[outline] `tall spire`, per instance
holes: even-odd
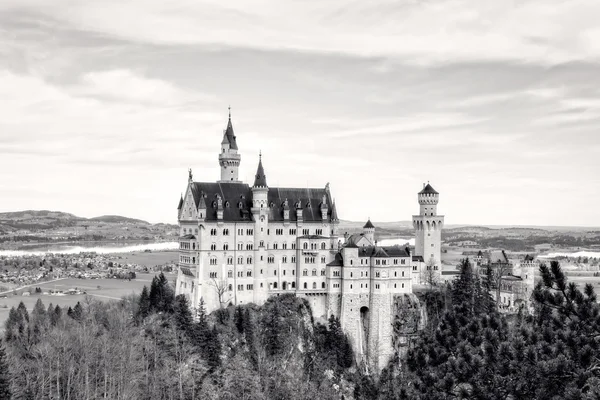
[[[254,187],[267,187],[266,177],[262,163],[262,154],[260,151],[259,156],[259,162],[256,175],[255,178]]]
[[[226,129],[225,128],[222,144],[229,144],[229,148],[233,150],[238,150],[236,139],[233,128],[231,118],[231,108],[229,105],[228,110],[228,121]]]

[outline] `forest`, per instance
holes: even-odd
[[[228,306],[207,315],[202,306],[194,316],[185,297],[176,295],[162,273],[139,295],[108,303],[90,299],[66,310],[39,301],[30,314],[22,304],[10,311],[0,352],[0,399],[374,399],[600,399],[600,309],[593,288],[588,285],[581,289],[568,281],[557,262],[540,266],[541,280],[533,292],[534,312],[530,314],[523,307],[517,315],[507,316],[498,312],[485,279],[474,272],[469,260],[461,261],[461,273],[450,286],[431,289],[424,296],[428,317],[426,326],[410,343],[408,351],[396,354],[383,371],[375,373],[356,361],[349,342],[336,318],[332,317],[324,325],[314,321],[309,305],[304,299],[290,295],[272,297],[263,305]]]

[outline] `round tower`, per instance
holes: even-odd
[[[415,250],[414,255],[422,257],[422,271],[420,271],[421,278],[425,274],[425,270],[431,270],[438,271],[441,275],[441,232],[444,222],[444,216],[437,214],[437,207],[439,200],[439,194],[428,182],[418,194],[418,200],[420,207],[420,214],[413,216],[413,224],[415,231]]]
[[[235,135],[233,130],[231,118],[231,112],[229,107],[229,117],[227,127],[226,127],[221,145],[221,152],[219,155],[219,162],[221,169],[221,176],[220,183],[229,182],[239,182],[239,167],[241,160],[241,156],[238,152],[238,148]]]
[[[373,245],[375,242],[375,226],[374,226],[369,218],[367,222],[363,227],[363,234]]]
[[[252,189],[252,206],[251,211],[254,222],[254,258],[256,261],[254,265],[254,302],[261,305],[268,297],[269,285],[266,278],[267,274],[256,273],[263,268],[267,268],[266,259],[267,261],[267,249],[264,244],[267,243],[269,215],[268,188],[266,177],[262,163],[262,155],[259,155],[259,162],[255,179]]]

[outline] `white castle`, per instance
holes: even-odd
[[[357,356],[377,367],[383,367],[392,354],[392,309],[395,297],[412,293],[413,284],[420,284],[426,270],[436,274],[441,273],[441,231],[445,218],[437,214],[438,193],[428,183],[418,195],[421,213],[412,217],[416,235],[414,255],[406,246],[379,247],[375,238],[375,227],[369,219],[361,233],[340,239],[338,231],[339,220],[328,184],[321,188],[269,188],[260,155],[254,183],[250,186],[238,180],[241,159],[230,115],[221,145],[219,160],[222,178],[216,182],[195,182],[190,169],[187,187],[178,207],[180,238],[179,266],[175,293],[187,295],[195,309],[203,298],[207,312],[232,304],[263,303],[271,296],[289,293],[306,298],[310,304],[315,318],[339,317],[342,327],[351,339]]]

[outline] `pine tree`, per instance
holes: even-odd
[[[52,326],[56,326],[62,315],[62,310],[60,306],[58,305],[57,304],[53,311],[50,315],[50,321]]]
[[[4,345],[0,343],[0,399],[4,399],[9,400],[11,397],[10,384],[11,380],[7,357]]]
[[[244,333],[244,319],[243,310],[241,306],[236,306],[234,314],[234,323],[239,333],[242,334]]]
[[[174,315],[175,322],[177,329],[191,336],[192,332],[193,319],[187,298],[185,295],[178,295],[175,300]]]
[[[144,286],[138,302],[137,319],[140,321],[144,319],[149,315],[151,307],[151,303],[149,293],[147,286]]]

